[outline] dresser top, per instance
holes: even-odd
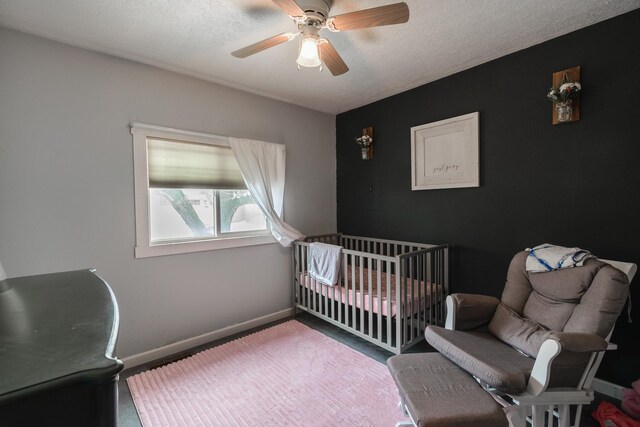
[[[17,398],[21,398],[46,390],[79,383],[107,381],[123,369],[123,363],[113,356],[119,323],[117,303],[109,286],[91,269],[22,277],[4,280],[0,289],[0,404]]]

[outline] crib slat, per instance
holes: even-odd
[[[338,287],[338,295],[335,300],[338,301],[338,322],[342,324],[342,310],[343,304],[342,300],[343,288],[347,281],[347,254],[342,254],[342,258],[341,262],[342,266],[341,272],[342,276],[338,281],[338,285],[335,287]]]
[[[424,253],[422,259],[422,276],[424,284],[423,286],[424,296],[424,301],[423,324],[421,330],[423,333],[428,321],[427,318],[427,310],[429,310],[429,303],[430,299],[428,285],[427,266],[427,262],[428,254]]]
[[[303,305],[307,308],[309,307],[310,286],[311,286],[310,278],[308,274],[307,266],[307,262],[308,246],[304,246],[301,254],[302,262],[301,264],[303,273],[303,277],[305,288],[303,292],[306,294],[305,300]]]
[[[294,242],[293,244],[293,255],[292,253],[293,259],[292,267],[293,281],[293,303],[294,315],[295,317],[296,307],[298,303],[298,286],[296,286],[298,275],[298,259],[297,255],[298,247]]]
[[[306,247],[301,245],[298,248],[298,270],[297,275],[299,282],[300,295],[299,296],[302,306],[305,306],[305,301],[306,279],[304,275],[303,253]]]
[[[434,283],[434,290],[436,294],[436,300],[441,307],[442,305],[442,301],[440,293],[440,284],[442,281],[440,277],[440,260],[438,254],[438,252],[434,252],[433,256],[434,278],[435,276]],[[434,321],[438,326],[441,322],[440,316],[442,310],[436,310],[434,317]]]
[[[433,281],[432,282],[432,288],[433,296],[432,305],[434,313],[433,316],[433,320],[434,324],[438,324],[439,312],[440,312],[439,303],[438,287],[439,285],[438,280],[437,263],[437,259],[436,252],[431,253],[432,262],[432,266],[431,264]]]
[[[409,264],[410,280],[411,280],[410,287],[411,292],[410,297],[410,324],[409,341],[412,341],[414,336],[414,317],[415,309],[414,305],[415,301],[414,295],[414,257],[408,259]]]
[[[355,271],[356,263],[355,256],[351,254],[351,263],[352,271],[351,284],[352,288],[351,290],[352,294],[351,295],[351,299],[349,305],[351,313],[352,328],[356,329],[356,269]]]
[[[392,301],[391,284],[391,266],[389,261],[387,261],[386,264],[387,269],[386,284],[387,314],[386,320],[387,324],[387,344],[392,347],[392,330],[391,326],[392,312],[391,299]]]
[[[364,289],[364,268],[365,260],[364,256],[359,256],[360,263],[359,276],[360,300],[360,332],[364,333]]]
[[[320,298],[318,298],[318,281],[315,279],[313,279],[313,286],[312,290],[313,300],[312,298],[311,302],[313,305],[313,310],[317,312],[320,312]]]
[[[317,286],[317,282],[315,278],[311,278],[312,295],[312,299],[311,301],[312,305],[312,309],[315,311],[317,311],[316,306],[317,295],[317,291],[316,286]]]
[[[304,287],[302,291],[303,293],[303,306],[308,308],[309,300],[309,287],[310,283],[308,282],[307,261],[307,255],[308,247],[304,245],[301,249],[301,268],[302,278],[305,282],[304,283]]]
[[[376,267],[378,268],[377,273],[377,299],[378,303],[377,312],[377,339],[382,341],[382,313],[383,301],[381,296],[382,288],[381,279],[382,274],[381,263],[378,261],[376,261]]]
[[[449,292],[449,252],[448,247],[444,249],[443,248],[444,256],[444,274],[443,293],[444,291],[447,296]]]
[[[434,290],[435,294],[436,308],[434,316],[434,321],[437,325],[439,323],[440,315],[440,308],[439,310],[440,300],[439,289],[440,285],[439,270],[439,265],[438,256],[437,252],[434,252]]]
[[[337,282],[334,286],[330,286],[327,288],[328,302],[329,305],[327,311],[328,309],[329,316],[334,320],[335,320],[334,315],[334,311],[335,293],[336,287],[340,285]]]
[[[433,326],[433,310],[435,306],[434,304],[437,303],[436,296],[433,292],[433,268],[431,258],[433,253],[427,254],[427,285],[429,288],[429,324]]]
[[[340,285],[340,283],[339,278],[337,282],[334,287],[333,285],[332,293],[333,299],[332,297],[330,301],[331,305],[331,316],[333,320],[337,320],[337,313],[336,313],[338,306],[339,308],[338,301],[338,293]]]
[[[348,274],[350,265],[349,262],[350,256],[347,254],[345,254],[345,280],[344,307],[344,324],[349,326],[349,312],[350,308],[349,293],[349,285]]]
[[[301,253],[303,246],[301,245],[297,245],[295,255],[296,253],[296,281],[299,285],[296,287],[297,303],[298,304],[304,305],[304,283],[300,280],[304,280],[304,278],[301,274],[302,267],[301,262]]]
[[[439,307],[442,307],[442,302],[441,293],[439,289],[442,282],[441,277],[441,268],[440,255],[438,250],[435,254],[436,266],[436,292],[438,297],[437,300],[439,304]],[[438,309],[436,312],[436,324],[442,324],[441,314],[442,310]]]
[[[320,285],[321,293],[324,293],[324,305],[323,309],[324,315],[329,316],[328,297],[329,292],[330,292],[332,287],[330,286],[325,285],[321,283]]]
[[[396,318],[396,322],[400,321],[402,324],[402,339],[401,344],[407,343],[407,332],[406,323],[408,307],[407,294],[407,282],[406,284],[408,269],[407,270],[408,258],[404,258],[401,262],[400,271],[399,275],[396,276],[397,280],[399,278],[405,281],[404,289],[400,289],[401,295],[404,294],[404,303],[402,306],[402,316]]]
[[[370,264],[368,267],[368,301],[369,305],[368,310],[368,324],[369,336],[373,338],[373,301],[372,280],[372,276],[373,262],[369,257],[368,261]]]
[[[437,282],[441,285],[438,288],[438,294],[440,297],[440,307],[445,307],[445,296],[443,291],[442,284],[444,281],[444,252],[441,250],[438,251],[438,256],[440,267],[440,280]],[[439,324],[444,324],[444,310],[437,310],[440,314],[440,320]]]
[[[406,268],[405,264],[406,258],[404,259],[400,259],[397,263],[397,268],[395,278],[395,285],[397,299],[396,320],[396,325],[395,329],[396,337],[396,353],[398,353],[406,341],[406,323],[404,319],[406,318],[406,291],[404,297],[404,307],[402,303],[402,290],[400,281],[402,277],[406,277]]]
[[[414,285],[417,295],[412,296],[412,301],[413,299],[415,305],[413,315],[415,318],[415,326],[414,337],[417,338],[420,333],[420,310],[421,306],[420,293],[420,260],[421,256],[416,254],[413,259],[415,281]]]
[[[423,304],[423,292],[424,283],[427,283],[424,279],[424,254],[421,254],[418,259],[418,297],[418,323],[419,333],[423,332],[425,327],[424,323],[424,319],[426,307],[426,304]],[[426,297],[426,289],[424,289],[425,299]]]

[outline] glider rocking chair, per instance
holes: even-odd
[[[454,423],[438,418],[436,425],[498,425],[523,426],[541,427],[545,425],[564,427],[580,425],[582,405],[591,403],[594,397],[591,385],[605,351],[617,348],[608,341],[629,294],[629,284],[638,268],[633,264],[589,258],[583,266],[538,273],[526,272],[527,251],[515,255],[509,267],[502,298],[472,294],[453,294],[448,297],[445,327],[427,326],[424,338],[441,354],[400,355],[389,358],[388,366],[400,391],[401,407],[412,420],[409,424],[420,426],[435,422],[429,404],[434,398],[447,406]],[[475,395],[486,390],[493,399],[483,400],[485,408],[470,409],[463,394],[456,399],[452,390],[456,387],[466,393],[475,386]],[[482,417],[472,412],[487,413],[486,405],[493,406],[494,421],[482,423]],[[432,362],[445,368],[416,368],[418,364]],[[417,387],[416,382],[419,375],[431,385]],[[468,379],[462,386],[459,377],[465,370]],[[422,406],[423,422],[417,406]],[[406,398],[414,402],[407,405]],[[445,412],[442,407],[435,412]]]

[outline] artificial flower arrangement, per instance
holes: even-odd
[[[370,147],[373,141],[372,137],[368,135],[364,134],[362,136],[355,139],[359,146],[360,146],[361,150],[362,159],[365,160],[369,160],[370,158]]]
[[[364,135],[356,139],[356,141],[360,146],[362,148],[367,148],[371,145],[372,141],[372,137],[368,135]]]
[[[568,104],[577,97],[581,89],[581,84],[578,82],[565,82],[558,88],[552,87],[547,95],[548,99],[556,103],[561,103]]]

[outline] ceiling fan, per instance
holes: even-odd
[[[403,2],[347,13],[335,16],[329,16],[329,11],[334,0],[271,0],[293,19],[299,30],[294,33],[283,33],[266,39],[232,52],[233,57],[244,58],[280,44],[294,39],[300,35],[302,38],[298,57],[296,61],[299,67],[321,67],[323,62],[334,76],[341,75],[349,70],[347,66],[331,43],[326,39],[319,36],[319,32],[324,29],[336,32],[403,23],[407,22],[409,18],[409,10],[407,4]]]

